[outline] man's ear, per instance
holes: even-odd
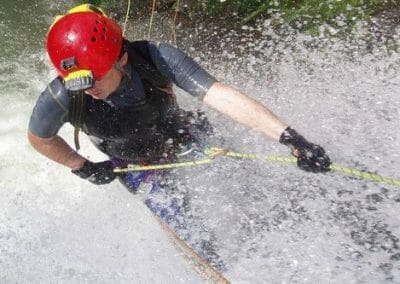
[[[126,51],[118,61],[119,65],[122,67],[126,65],[128,61],[128,54]]]

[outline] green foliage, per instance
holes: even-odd
[[[389,7],[400,5],[398,0],[192,0],[188,1],[180,0],[180,6],[185,5],[190,14],[200,12],[216,19],[227,19],[231,24],[235,22],[242,24],[246,24],[254,21],[260,17],[269,18],[278,15],[280,20],[277,25],[285,23],[311,34],[318,34],[320,25],[325,24],[344,31],[347,27],[351,27],[358,20],[366,19],[371,15]],[[126,1],[110,0],[89,0],[89,3],[99,6],[108,11],[124,11],[126,7]],[[151,7],[153,0],[136,0],[134,7]],[[171,11],[176,9],[177,0],[158,0],[162,5],[166,5],[170,7]]]
[[[328,1],[310,0],[305,0],[298,4],[287,6],[282,10],[284,17],[288,23],[301,25],[303,29],[308,30],[315,28],[315,26],[325,23],[337,25],[344,25],[353,23],[356,20],[368,18],[373,13],[379,10],[384,1],[378,0],[371,0],[367,1],[361,0],[343,0],[339,1],[335,0]]]
[[[115,9],[115,8],[119,6],[117,4],[121,1],[113,0],[89,0],[88,3],[102,8],[106,10],[107,11],[111,11]]]
[[[104,1],[102,0],[91,0],[89,1],[88,2],[88,3],[96,6],[101,6]]]
[[[371,14],[378,12],[386,7],[391,6],[399,5],[397,0],[327,0],[323,1],[319,0],[228,0],[224,1],[218,0],[204,0],[205,12],[214,15],[228,12],[232,15],[237,15],[242,24],[250,22],[262,15],[264,17],[270,17],[278,12],[285,22],[300,29],[308,31],[312,33],[318,30],[318,26],[324,23],[335,25],[347,25],[351,26],[356,20],[368,18]]]

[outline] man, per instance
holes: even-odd
[[[235,89],[218,81],[180,50],[166,44],[158,44],[146,41],[136,42],[129,42],[123,38],[118,24],[97,7],[90,5],[81,5],[71,10],[65,15],[57,19],[50,28],[47,37],[47,50],[51,61],[58,72],[59,76],[53,80],[39,98],[31,116],[28,134],[29,141],[37,151],[51,159],[70,168],[73,173],[96,184],[104,184],[115,180],[114,166],[130,162],[139,163],[147,163],[167,159],[174,159],[176,152],[182,150],[185,144],[196,143],[196,137],[191,132],[193,128],[199,132],[208,126],[205,119],[198,115],[181,110],[177,105],[170,85],[173,83],[209,106],[289,147],[298,160],[298,166],[303,170],[315,172],[324,172],[329,170],[331,163],[323,148],[308,141],[283,122],[264,106]],[[86,159],[75,151],[57,134],[62,125],[67,122],[73,123],[77,132],[80,128],[87,134],[99,149],[109,156],[110,160],[96,163]]]

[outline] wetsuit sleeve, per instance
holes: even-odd
[[[29,128],[32,133],[42,138],[48,138],[56,135],[63,124],[68,121],[69,100],[70,100],[69,96],[60,79],[58,77],[52,81],[42,93],[38,99],[31,115],[29,124]]]
[[[154,64],[161,73],[168,78],[173,81],[176,85],[192,95],[202,99],[205,95],[213,83],[217,81],[216,79],[205,70],[189,56],[179,49],[164,43],[149,43],[149,51]]]

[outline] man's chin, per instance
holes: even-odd
[[[104,99],[108,96],[106,94],[98,93],[92,93],[94,94],[90,93],[87,93],[87,94],[95,99],[101,99],[99,100]]]

